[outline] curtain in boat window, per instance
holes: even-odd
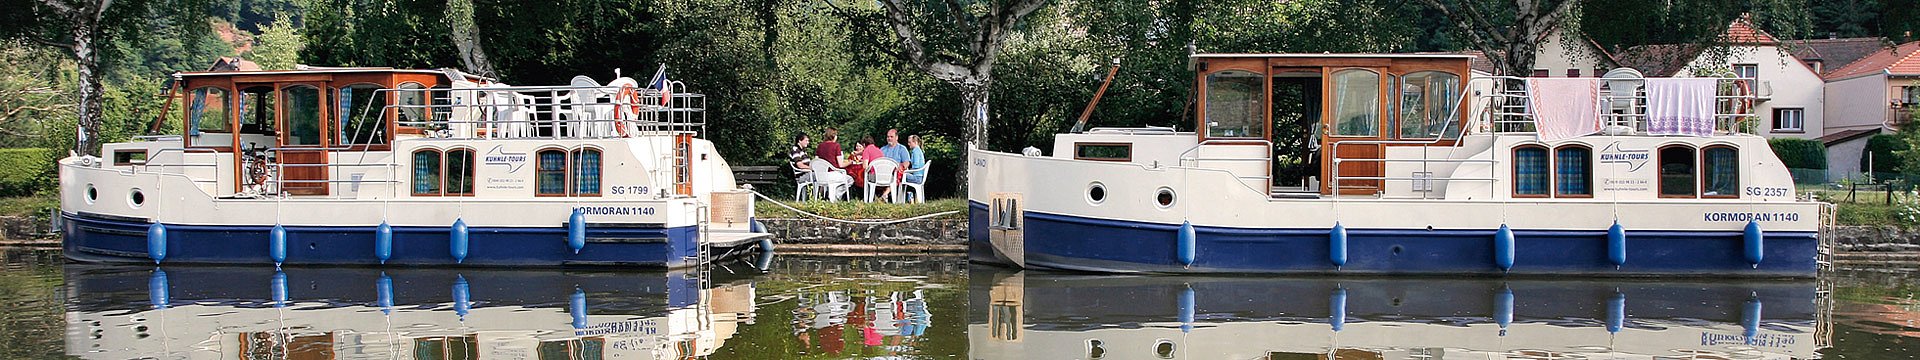
[[[413,153],[413,175],[412,179],[414,195],[441,195],[441,153],[436,150],[418,150]]]
[[[1721,146],[1708,148],[1703,151],[1704,171],[1705,169],[1703,196],[1738,197],[1739,181],[1738,152],[1734,148]]]
[[[1592,184],[1591,149],[1581,146],[1567,146],[1557,149],[1554,161],[1557,175],[1557,194],[1581,196],[1592,195],[1591,184]]]
[[[337,127],[339,143],[350,145],[374,145],[387,143],[386,124],[387,117],[384,110],[386,93],[380,91],[380,86],[369,84],[360,84],[340,88],[338,98],[340,102]]]
[[[1518,196],[1543,196],[1548,195],[1550,179],[1547,150],[1543,147],[1531,146],[1514,148],[1513,167],[1514,194]]]
[[[228,128],[230,124],[228,108],[229,104],[228,91],[222,88],[214,87],[203,87],[193,91],[190,113],[191,126],[188,127],[189,136],[197,135],[201,132],[224,133],[231,132]],[[207,144],[211,145],[231,145],[229,144]]]
[[[573,192],[575,195],[596,196],[601,195],[601,154],[599,150],[593,149],[581,149],[573,151],[572,171],[574,178],[574,188]]]
[[[537,161],[536,186],[538,195],[554,195],[563,196],[568,193],[566,181],[567,163],[567,153],[557,149],[540,150],[537,155]]]
[[[446,156],[446,194],[472,196],[475,174],[474,160],[475,152],[471,149],[461,148],[447,151]]]
[[[1349,69],[1335,72],[1333,76],[1334,116],[1334,136],[1353,136],[1372,137],[1378,135],[1380,108],[1380,74],[1369,70]]]

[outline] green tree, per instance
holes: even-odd
[[[247,58],[259,64],[263,69],[274,70],[284,70],[293,69],[298,63],[298,54],[305,45],[305,40],[291,20],[291,14],[279,14],[275,23],[262,26],[260,34],[255,37],[256,43],[249,52]]]

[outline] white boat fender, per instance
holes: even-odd
[[[287,231],[284,226],[276,223],[270,231],[269,238],[269,255],[276,265],[276,270],[283,264],[287,257],[287,250],[286,246],[287,238]]]
[[[393,233],[392,229],[388,222],[384,221],[375,228],[375,255],[381,264],[385,264],[392,257]]]
[[[1626,249],[1626,236],[1624,232],[1624,227],[1616,220],[1609,228],[1607,232],[1607,244],[1608,258],[1611,263],[1615,265],[1617,269],[1625,263],[1627,258]]]
[[[578,254],[584,248],[585,242],[586,224],[582,210],[575,208],[571,214],[567,226],[567,244],[574,254]]]
[[[1754,220],[1750,220],[1745,227],[1743,232],[1744,254],[1745,260],[1756,268],[1764,260],[1764,236],[1763,231],[1758,223]]]
[[[1514,245],[1515,237],[1511,229],[1503,223],[1494,235],[1494,259],[1497,266],[1503,271],[1508,271],[1514,266],[1515,258]]]
[[[468,227],[462,218],[457,218],[449,230],[449,245],[450,255],[460,264],[468,254],[469,237],[468,239]]]
[[[1178,230],[1176,238],[1177,242],[1177,253],[1178,261],[1184,266],[1191,266],[1195,263],[1196,259],[1197,234],[1190,222],[1184,221]]]
[[[149,299],[150,303],[154,309],[167,309],[170,304],[169,281],[166,273],[162,270],[156,267],[150,276],[149,281]]]
[[[167,231],[166,226],[156,221],[148,227],[147,238],[148,255],[154,262],[157,266],[167,255]]]

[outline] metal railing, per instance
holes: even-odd
[[[1182,152],[1177,159],[1177,166],[1186,167],[1198,167],[1200,162],[1205,161],[1259,161],[1264,162],[1271,161],[1271,150],[1273,146],[1271,141],[1256,139],[1210,139],[1198,143]],[[1243,145],[1257,144],[1262,145],[1263,155],[1259,157],[1199,157],[1197,151],[1204,145],[1224,145],[1229,143]],[[1225,171],[1240,180],[1260,180],[1264,182],[1271,180],[1271,176],[1266,175],[1256,176],[1243,176],[1231,171]]]
[[[675,134],[689,132],[705,134],[707,97],[700,94],[686,92],[683,82],[669,82],[669,91],[628,85],[564,86],[489,86],[457,88],[381,89],[375,93],[386,93],[388,97],[429,102],[425,104],[399,102],[381,107],[381,112],[399,114],[396,125],[424,129],[429,137],[459,139],[516,139],[520,138],[569,139],[593,139]],[[363,112],[362,117],[376,115]]]
[[[1537,130],[1529,89],[1524,88],[1528,78],[1507,76],[1489,76],[1472,79],[1476,82],[1489,82],[1483,85],[1492,90],[1477,95],[1486,106],[1475,122],[1483,125],[1485,131],[1495,133],[1531,133]],[[1597,104],[1597,120],[1603,129],[1626,130],[1627,134],[1648,134],[1648,98],[1645,86],[1649,78],[1631,77],[1609,78],[1589,78],[1598,81],[1601,87]],[[1716,93],[1714,97],[1713,130],[1717,133],[1754,133],[1754,121],[1759,117],[1754,112],[1760,98],[1758,88],[1762,85],[1752,78],[1695,78],[1716,80]]]

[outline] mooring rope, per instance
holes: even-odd
[[[887,225],[901,223],[935,217],[961,212],[958,210],[953,210],[934,213],[901,219],[881,221],[868,221],[839,219],[828,217],[796,208],[759,192],[750,190],[754,195],[787,209],[807,216],[823,220],[841,223],[861,225]]]

